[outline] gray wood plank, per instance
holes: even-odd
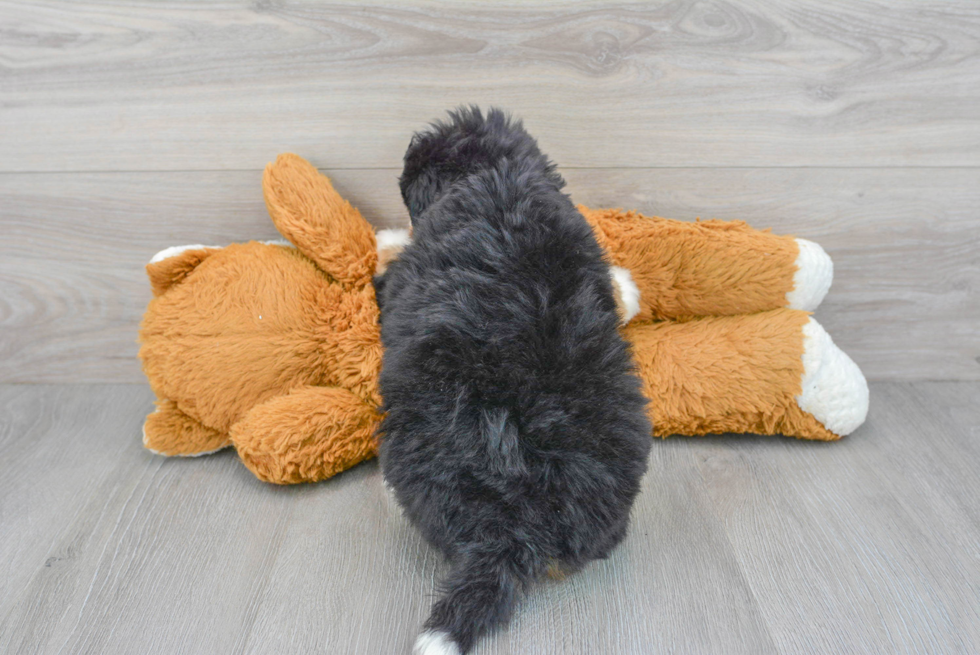
[[[248,617],[248,604],[233,599],[250,597],[263,585],[263,573],[278,545],[278,535],[292,508],[287,495],[268,493],[241,506],[242,488],[260,486],[229,453],[193,461],[159,459],[141,447],[140,430],[143,415],[152,409],[150,390],[138,385],[80,386],[0,386],[1,415],[13,418],[5,425],[0,483],[3,522],[0,556],[9,569],[0,598],[0,652],[217,652],[235,640]]]
[[[162,653],[189,652],[407,652],[427,612],[437,574],[446,568],[386,499],[375,462],[364,465],[325,484],[280,488],[258,482],[228,453],[192,460],[165,460],[140,449],[137,429],[151,397],[143,386],[2,386],[0,402],[13,419],[3,427],[5,476],[0,480],[5,516],[0,551],[18,575],[0,597],[0,650],[37,652]],[[654,644],[675,646],[678,652],[774,652],[733,554],[686,465],[674,476],[670,462],[660,463],[667,475],[652,477],[639,506],[634,538],[610,560],[592,566],[566,583],[545,585],[534,593],[512,632],[476,651],[542,653],[603,651],[615,646],[640,654]],[[37,486],[72,502],[39,504],[29,512],[18,509]],[[693,629],[686,622],[692,611],[711,612],[712,624]],[[42,455],[60,447],[60,461],[27,456],[35,444]],[[660,570],[665,561],[685,564],[676,575]],[[692,583],[702,590],[694,599],[683,588]],[[637,605],[636,595],[649,594],[651,605]],[[38,415],[49,417],[42,426],[32,425]],[[642,534],[678,536],[644,540]]]
[[[608,561],[598,562],[561,583],[550,582],[534,587],[509,630],[478,645],[476,655],[495,653],[592,653],[596,652],[771,653],[775,650],[725,536],[686,456],[662,458],[657,452],[636,509],[633,535]],[[329,503],[343,513],[296,508],[260,616],[250,634],[246,653],[291,652],[408,653],[434,599],[435,585],[447,568],[385,498],[376,466],[371,462],[356,494]],[[322,534],[338,535],[338,543],[325,544]]]
[[[317,166],[396,167],[411,132],[458,103],[498,104],[519,112],[550,154],[565,166],[931,166],[980,164],[980,8],[971,0],[876,2],[872,0],[780,2],[532,3],[493,7],[426,0],[385,4],[290,2],[73,2],[0,2],[3,101],[0,105],[0,131],[4,136],[3,171],[255,169],[279,149],[303,149],[315,153]]]
[[[759,438],[734,441],[710,437],[699,444],[698,455],[706,492],[711,496],[779,652],[975,653],[980,646],[980,525],[975,487],[980,450],[976,441],[980,387],[977,383],[873,384],[871,410],[867,424],[852,436],[836,444],[796,443]],[[674,439],[669,446],[684,450],[690,443]]]
[[[656,442],[629,537],[609,560],[596,563],[564,581],[535,586],[508,630],[481,642],[475,653],[576,653],[975,652],[979,648],[980,508],[975,493],[979,383],[972,382],[872,384],[872,413],[865,428],[841,442],[822,444],[767,438],[670,439]],[[257,482],[230,452],[196,459],[168,461],[145,452],[139,444],[139,426],[152,395],[141,385],[0,385],[0,652],[180,653],[408,652],[445,565],[387,501],[376,464],[370,462],[322,484],[283,488]]]
[[[146,389],[133,385],[94,389],[79,387],[18,386],[0,385],[0,555],[0,618],[4,616],[5,601],[20,593],[38,570],[54,576],[72,565],[77,549],[74,538],[65,528],[66,523],[84,510],[88,497],[98,489],[109,489],[118,482],[115,478],[121,465],[118,438],[111,440],[100,438],[103,433],[138,435],[140,422],[135,422],[134,405],[148,410]],[[65,541],[61,550],[53,545],[60,540]],[[86,516],[84,520],[92,521],[97,517]]]
[[[836,262],[835,284],[816,316],[872,379],[980,379],[980,169],[565,169],[570,191],[575,200],[597,206],[619,205],[692,221],[697,216],[747,220],[756,226],[807,237],[824,245]],[[0,382],[142,382],[135,341],[137,326],[150,294],[142,267],[155,252],[172,245],[191,243],[216,244],[277,237],[262,203],[259,171],[232,172],[28,174],[0,174],[0,228],[5,236],[0,242]],[[328,170],[340,190],[378,226],[402,225],[407,220],[396,187],[397,170]]]

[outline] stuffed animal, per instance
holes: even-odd
[[[170,248],[156,255],[146,267],[154,294],[140,329],[142,366],[158,399],[144,426],[144,446],[168,457],[202,455],[233,444],[245,465],[262,480],[284,484],[326,479],[376,454],[375,428],[379,420],[378,376],[382,354],[372,278],[408,239],[407,230],[375,233],[359,212],[337,194],[329,180],[301,157],[285,154],[266,168],[262,184],[271,219],[287,241]],[[812,242],[755,230],[740,222],[707,221],[692,223],[643,216],[638,213],[580,207],[609,256],[625,325],[657,435],[722,433],[782,434],[806,439],[835,440],[859,427],[867,414],[868,388],[860,370],[809,315],[829,289],[833,268],[825,252]]]

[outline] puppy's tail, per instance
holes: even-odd
[[[444,595],[434,605],[424,631],[418,638],[413,651],[413,655],[460,655],[468,651],[478,637],[507,622],[523,590],[541,569],[541,564],[529,549],[502,544],[482,543],[468,549],[458,558],[443,585]]]

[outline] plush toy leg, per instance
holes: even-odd
[[[411,242],[411,234],[409,229],[383,229],[376,232],[377,253],[378,257],[375,275],[379,276],[384,274],[389,264],[396,259],[400,254]]]
[[[271,219],[281,233],[324,271],[343,284],[355,284],[369,281],[374,272],[377,260],[376,245],[373,229],[360,213],[338,194],[328,178],[319,173],[309,162],[294,154],[283,154],[266,167],[263,179],[264,196]]]
[[[328,478],[376,454],[377,448],[374,432],[380,418],[375,406],[365,402],[345,389],[333,387],[300,387],[283,396],[277,396],[254,408],[231,429],[231,438],[243,462],[259,479],[279,484],[314,482]]]
[[[686,322],[667,322],[626,326],[624,332],[631,343],[647,397],[651,400],[649,408],[656,435],[723,433],[781,434],[808,439],[835,440],[855,430],[865,419],[868,403],[868,387],[858,367],[835,345],[825,331],[806,312],[784,309],[743,316],[708,317]]]
[[[145,447],[157,454],[169,456],[195,456],[209,454],[231,445],[228,435],[203,425],[178,409],[176,404],[168,400],[157,401],[157,410],[146,417],[143,430],[143,442]]]
[[[635,322],[700,316],[746,314],[784,307],[811,311],[817,307],[829,289],[833,272],[831,260],[819,245],[809,241],[752,229],[743,222],[708,221],[688,222],[645,216],[615,209],[593,210],[580,206],[581,210],[592,226],[599,242],[608,252],[613,264],[629,271],[639,291],[639,309]]]
[[[187,245],[168,248],[156,254],[147,265],[146,269],[154,296],[159,296],[175,284],[179,283],[205,259],[216,251],[218,247],[199,245]]]

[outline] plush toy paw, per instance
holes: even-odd
[[[231,445],[228,435],[219,432],[200,423],[180,410],[171,400],[157,401],[157,409],[146,417],[143,429],[143,443],[146,448],[157,455],[191,457],[210,454]]]
[[[865,378],[859,368],[847,354],[835,345],[831,337],[821,325],[811,318],[803,327],[804,343],[803,359],[804,373],[801,382],[802,392],[796,398],[799,407],[812,415],[830,431],[841,436],[848,435],[863,423],[867,415],[869,402],[869,389]]]
[[[631,275],[629,270],[616,266],[611,266],[610,270],[617,308],[623,324],[626,324],[640,312],[640,292]]]
[[[179,283],[183,280],[203,261],[212,254],[220,249],[220,246],[190,245],[169,247],[155,254],[148,263],[146,267],[152,290],[155,296],[161,295],[174,285]]]
[[[404,248],[411,243],[411,235],[409,229],[383,229],[376,232],[375,236],[376,240],[378,257],[375,271],[375,275],[383,275],[390,263],[397,258]]]
[[[830,289],[833,278],[833,264],[831,258],[820,245],[805,239],[795,238],[799,250],[795,263],[795,271],[793,277],[793,289],[786,293],[787,308],[808,311],[814,311],[820,304]]]
[[[335,387],[304,386],[295,389],[284,395],[274,397],[250,410],[245,417],[231,428],[231,438],[243,463],[260,479],[278,484],[319,481],[330,477],[376,454],[377,444],[373,435],[380,417],[375,406],[346,390]]]
[[[854,431],[864,420],[869,405],[866,380],[852,360],[841,351],[808,313],[799,310],[779,309],[750,315],[703,317],[684,322],[632,323],[624,328],[650,405],[649,410],[656,435],[726,433],[782,434],[801,438],[832,441]]]

